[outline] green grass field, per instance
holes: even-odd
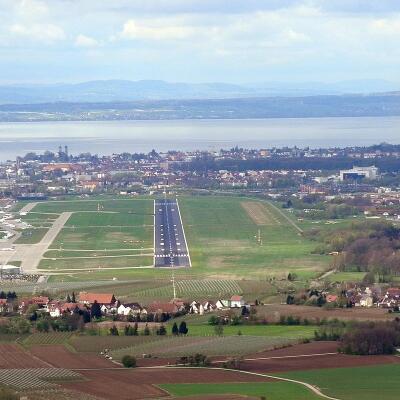
[[[21,236],[13,243],[18,244],[35,244],[39,242],[44,236],[48,230],[47,228],[29,228],[25,230],[23,230]]]
[[[261,325],[239,325],[235,326],[223,326],[223,335],[226,336],[238,335],[238,331],[243,335],[273,337],[277,337],[289,339],[301,339],[312,338],[314,335],[315,327],[311,326],[297,326]],[[189,336],[215,336],[215,331],[214,326],[204,324],[200,325],[191,325],[189,327]]]
[[[172,395],[179,397],[195,395],[237,394],[245,396],[264,397],[269,400],[316,400],[321,398],[302,386],[294,383],[278,382],[229,383],[187,384],[167,384],[159,385],[161,388],[167,391]]]
[[[307,382],[317,386],[327,395],[337,397],[342,400],[352,400],[356,399],[371,400],[395,400],[399,399],[400,387],[400,382],[399,378],[400,370],[400,364],[388,364],[386,365],[381,365],[351,368],[321,369],[288,373],[280,376],[282,376]]]
[[[301,273],[305,272],[312,274],[321,269],[328,261],[326,257],[310,254],[315,244],[302,237],[296,229],[292,226],[274,209],[268,203],[262,203],[274,218],[266,225],[256,225],[241,204],[249,199],[216,196],[214,197],[184,197],[179,200],[186,233],[190,248],[193,267],[199,271],[206,271],[211,276],[228,276],[235,278],[246,276],[251,272],[253,279],[272,275],[279,276],[286,276],[289,271]],[[258,233],[259,228],[262,239],[262,245],[258,244],[255,237]]]
[[[283,278],[290,272],[295,272],[301,281],[312,279],[328,267],[329,257],[310,254],[316,244],[303,236],[275,209],[267,202],[239,197],[215,196],[181,196],[179,202],[193,265],[188,275],[188,269],[176,270],[175,276],[178,283],[179,296],[184,297],[189,292],[200,300],[209,296],[223,296],[240,290],[222,283],[238,281],[243,279],[267,283],[270,277]],[[74,275],[60,275],[51,277],[51,281],[75,281],[118,278],[123,280],[138,279],[146,280],[155,278],[170,279],[170,272],[160,269],[141,269],[135,268],[152,265],[153,239],[153,199],[146,197],[131,199],[112,198],[106,196],[93,200],[54,201],[39,203],[25,218],[34,223],[43,226],[62,212],[74,212],[50,247],[40,265],[42,269],[56,272],[62,270],[74,271]],[[203,286],[201,282],[205,279],[216,282],[222,280],[220,287]],[[252,213],[253,208],[261,212],[265,222],[259,223]],[[259,229],[262,240],[261,246],[255,239]],[[171,285],[167,284],[161,291],[170,293]],[[269,287],[270,295],[276,294],[276,289]],[[288,216],[296,223],[293,216]],[[152,289],[155,293],[160,289]]]

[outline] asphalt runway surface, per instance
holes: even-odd
[[[155,218],[154,225],[154,245],[155,249],[154,262],[154,267],[191,267],[191,262],[186,240],[181,218],[179,207],[177,200],[165,199],[160,200],[155,200],[154,207]]]

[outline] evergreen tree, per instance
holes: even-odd
[[[113,336],[119,336],[119,333],[118,329],[114,324],[110,329],[110,334]]]
[[[71,303],[71,298],[69,294],[68,294],[66,298],[66,302],[69,303]]]
[[[177,336],[179,334],[179,330],[176,322],[175,321],[172,327],[172,335]]]
[[[147,323],[146,323],[143,333],[144,336],[149,336],[150,334],[150,330]]]
[[[164,325],[161,325],[157,331],[157,335],[163,336],[167,334],[167,333],[166,329]]]
[[[179,334],[184,335],[185,335],[189,332],[188,331],[187,325],[185,321],[182,321],[179,326]]]
[[[92,306],[91,309],[91,317],[94,318],[101,318],[102,314],[101,312],[101,308],[99,304],[95,301]]]
[[[76,299],[75,292],[72,292],[71,302],[74,303],[76,303]]]
[[[138,324],[136,321],[133,328],[133,336],[137,336],[138,334]]]

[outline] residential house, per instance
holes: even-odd
[[[378,307],[388,308],[399,307],[400,305],[400,288],[389,288],[386,293],[378,302]]]
[[[8,301],[7,299],[0,299],[0,312],[5,312],[5,313],[14,311],[13,310],[13,303]]]
[[[46,310],[49,302],[49,298],[45,296],[33,296],[35,297],[21,299],[19,306],[20,311],[25,312],[30,305],[37,305],[39,309],[43,309]]]
[[[128,303],[126,304],[120,304],[118,308],[117,309],[117,314],[120,315],[124,316],[133,315],[139,315],[137,314],[143,315],[146,310],[138,303]]]
[[[230,308],[240,308],[244,306],[245,304],[245,300],[244,302],[243,296],[237,295],[233,295],[230,300]]]
[[[51,317],[56,318],[61,316],[66,313],[68,313],[72,314],[78,309],[83,311],[87,309],[86,305],[82,303],[76,303],[56,302],[52,302],[48,304],[47,309]]]
[[[337,301],[338,300],[338,296],[336,295],[328,294],[326,297],[326,302],[329,303],[333,303]]]

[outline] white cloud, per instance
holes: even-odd
[[[144,22],[138,22],[130,18],[124,25],[121,33],[121,37],[128,39],[162,40],[184,39],[192,35],[194,31],[192,27],[170,23],[173,21],[163,20],[148,20]]]
[[[75,41],[75,45],[79,47],[83,47],[90,48],[99,46],[99,42],[95,39],[91,37],[81,34],[80,34],[76,37]]]
[[[34,41],[37,41],[49,43],[56,41],[65,39],[65,34],[62,28],[52,24],[37,24],[25,25],[16,23],[10,26],[9,30],[12,35],[18,37]]]
[[[17,15],[22,18],[31,20],[35,19],[39,19],[47,16],[49,12],[49,9],[45,2],[38,0],[20,0],[15,2],[15,6]]]
[[[371,24],[372,31],[377,34],[388,35],[395,35],[399,37],[400,40],[400,19],[377,19],[379,20],[374,20]]]

